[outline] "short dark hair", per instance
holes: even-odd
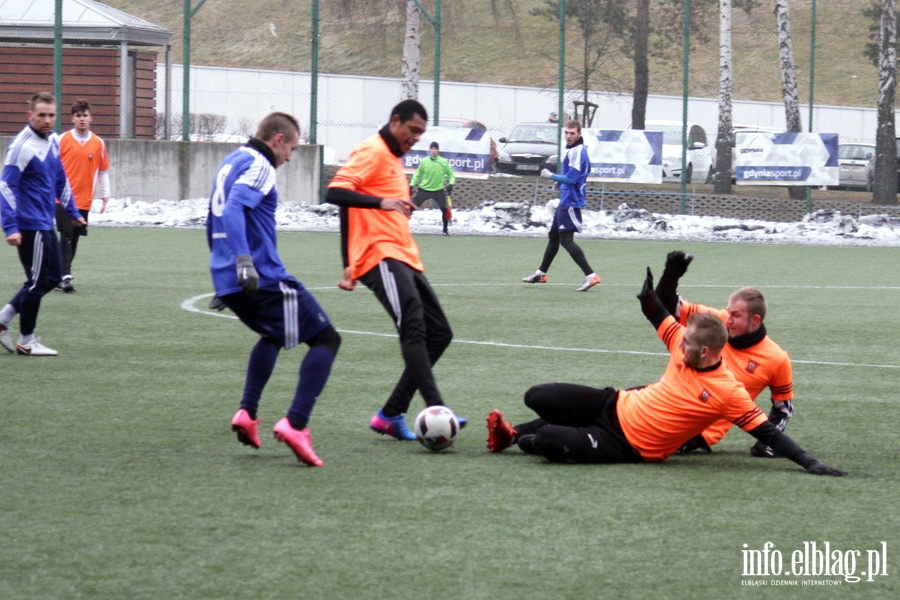
[[[728,333],[725,325],[721,319],[716,315],[712,313],[694,313],[688,319],[686,326],[693,327],[696,335],[695,342],[700,345],[709,347],[714,352],[721,352],[728,338]]]
[[[574,129],[580,133],[582,129],[581,122],[573,119],[568,121],[564,124],[564,128]]]
[[[73,115],[80,112],[90,112],[91,108],[90,104],[87,100],[81,99],[77,99],[71,106],[71,114]]]
[[[29,103],[29,110],[33,111],[37,104],[42,103],[56,105],[57,102],[53,93],[47,91],[43,91],[35,94],[31,99]]]
[[[300,126],[296,118],[289,114],[281,112],[273,112],[265,117],[259,124],[255,137],[261,141],[266,142],[270,141],[276,135],[280,133],[284,135],[287,140],[291,141],[298,140],[300,136]]]
[[[439,145],[438,142],[434,141],[430,143],[430,149],[439,149]]]
[[[391,118],[395,115],[399,116],[401,122],[405,122],[411,120],[414,115],[418,115],[426,121],[428,120],[428,115],[424,106],[416,100],[412,99],[408,99],[400,102],[391,110]]]

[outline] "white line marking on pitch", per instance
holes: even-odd
[[[528,345],[486,341],[467,340],[454,338],[453,343],[518,349],[550,351],[577,352],[603,354],[618,354],[652,356],[668,356],[668,353],[622,350],[579,348]],[[891,365],[864,363],[852,363],[802,360],[792,358],[792,363],[822,366],[857,367],[887,369],[900,369],[900,365]],[[196,307],[194,303],[213,296],[213,293],[206,293],[185,300],[180,306],[186,311],[230,319],[238,319],[233,315]],[[385,333],[351,330],[337,329],[341,333],[391,338],[397,338],[397,333]]]
[[[776,285],[760,284],[754,286],[763,289],[796,289],[800,290],[809,289],[842,290],[869,290],[896,291],[900,290],[900,286],[833,286],[811,285]],[[529,284],[515,283],[467,283],[463,284],[455,283],[431,283],[432,287],[457,287],[461,286],[472,287],[482,287],[486,286],[495,287],[530,287]],[[744,286],[727,284],[679,284],[679,288],[717,288],[734,290]],[[607,283],[603,282],[601,287],[637,287],[636,283]],[[576,281],[570,282],[559,282],[540,284],[545,287],[578,285]],[[308,289],[326,290],[331,291],[333,287],[325,287],[321,288],[310,288]]]

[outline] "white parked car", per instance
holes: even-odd
[[[714,163],[713,149],[702,126],[695,123],[687,123],[687,144],[685,181],[690,182],[694,180],[702,183],[708,180],[713,170]],[[681,180],[682,158],[683,127],[681,121],[655,120],[646,120],[644,130],[649,131],[663,132],[663,178]]]

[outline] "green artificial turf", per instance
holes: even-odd
[[[324,468],[301,467],[287,448],[273,440],[269,429],[288,409],[304,347],[283,353],[261,403],[262,449],[241,446],[230,431],[254,335],[235,319],[185,309],[183,303],[204,310],[211,292],[204,231],[95,228],[81,244],[74,266],[77,293],[45,296],[36,332],[61,356],[41,359],[0,354],[0,533],[0,599],[397,598],[673,598],[792,597],[898,598],[897,497],[900,346],[897,342],[900,273],[897,248],[847,248],[581,240],[580,244],[604,282],[584,295],[573,292],[583,276],[563,250],[557,258],[546,286],[519,283],[541,261],[543,238],[419,236],[427,271],[454,328],[455,340],[435,369],[446,402],[471,421],[450,450],[436,454],[371,433],[367,424],[398,378],[402,363],[390,320],[372,294],[361,285],[352,294],[338,290],[340,263],[337,234],[280,233],[281,254],[290,271],[312,289],[342,334],[344,344],[309,425]],[[850,471],[847,478],[812,477],[790,461],[752,458],[750,436],[732,430],[711,455],[676,456],[664,464],[593,466],[555,465],[512,449],[496,456],[486,451],[484,417],[497,407],[514,423],[532,418],[520,399],[528,386],[550,380],[621,388],[655,381],[665,368],[665,350],[634,299],[649,264],[659,276],[667,252],[680,246],[697,256],[679,290],[689,299],[722,307],[733,288],[760,285],[769,297],[768,331],[793,357],[796,412],[786,431],[820,461]],[[866,552],[886,543],[887,575],[850,584],[841,577],[743,576],[745,554],[772,542],[789,568],[791,554],[813,541],[844,552],[861,551],[855,573],[866,570]],[[24,279],[14,249],[0,251],[0,301],[6,301]],[[808,580],[842,581],[838,589],[801,585]],[[417,396],[411,413],[424,407]],[[768,412],[768,394],[758,400]]]

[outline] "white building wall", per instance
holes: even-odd
[[[240,135],[252,131],[260,119],[273,110],[288,112],[298,117],[307,136],[310,119],[310,73],[193,66],[191,70],[191,112],[221,114],[227,117],[226,134]],[[400,79],[320,74],[318,85],[318,115],[317,142],[335,149],[338,160],[345,160],[355,146],[386,123],[391,109],[401,98]],[[465,117],[483,122],[490,128],[495,139],[509,133],[516,123],[528,121],[546,121],[550,111],[557,108],[556,89],[448,82],[441,82],[440,115],[444,117]],[[837,133],[842,141],[874,141],[877,124],[877,109],[834,106],[816,106],[813,113],[814,130],[823,133]],[[594,92],[588,98],[599,105],[592,128],[625,129],[630,126],[632,101],[631,95]],[[785,123],[783,103],[734,101],[733,123],[783,128]],[[706,129],[712,144],[717,127],[718,99],[689,98],[687,120],[699,123]],[[648,98],[647,119],[681,120],[682,97],[653,95]],[[172,67],[172,104],[174,112],[180,112],[183,85],[182,64]],[[418,96],[431,113],[433,106],[433,81],[421,81]],[[568,91],[565,106],[572,107],[571,101],[581,97],[581,91]],[[162,86],[158,86],[157,107],[165,106]],[[809,123],[808,106],[802,106],[804,130]],[[157,66],[158,81],[164,81],[164,64]]]

